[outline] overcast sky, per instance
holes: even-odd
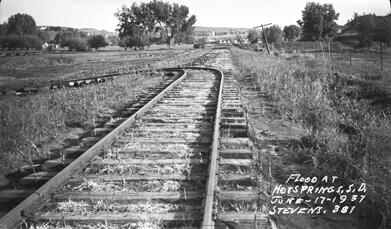
[[[89,28],[104,29],[110,31],[115,31],[118,22],[114,14],[123,5],[129,6],[135,1],[127,0],[1,0],[0,7],[0,22],[7,21],[8,17],[17,13],[27,13],[34,17],[38,25],[64,26],[78,28]],[[190,13],[197,16],[197,26],[232,27],[241,27],[248,28],[256,26],[263,23],[273,23],[281,26],[295,24],[297,20],[301,18],[301,12],[309,0],[173,0],[168,2],[174,2],[186,5],[190,8]],[[384,15],[390,13],[390,4],[389,0],[314,0],[316,2],[333,4],[335,10],[340,13],[338,24],[345,24],[348,19],[352,18],[354,12],[363,13],[374,13],[377,15]],[[135,2],[142,2],[139,0]]]

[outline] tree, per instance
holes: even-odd
[[[288,25],[290,26],[285,26],[283,30],[285,39],[292,41],[298,38],[299,38],[301,31],[300,27],[299,27],[295,25]]]
[[[154,34],[158,34],[158,37],[166,37],[166,42],[169,46],[174,43],[184,42],[192,40],[194,29],[194,25],[196,21],[196,17],[193,15],[189,17],[189,10],[187,6],[175,4],[155,0],[148,3],[142,3],[139,5],[135,3],[129,8],[125,6],[115,14],[119,21],[118,27],[119,36],[121,39],[125,37],[135,40],[144,40],[145,36],[151,38]]]
[[[8,34],[19,34],[17,35],[26,34],[33,34],[36,30],[36,24],[34,18],[27,14],[22,14],[18,13],[18,14],[12,16],[8,18],[8,22],[7,31]]]
[[[338,26],[335,21],[339,18],[339,14],[335,12],[332,4],[325,4],[321,5],[318,3],[310,2],[306,4],[305,8],[302,12],[302,20],[297,23],[302,27],[303,33],[303,40],[318,40],[329,39],[335,36]]]
[[[87,39],[78,37],[72,37],[63,41],[61,44],[62,47],[68,47],[69,50],[84,51],[88,50],[87,49]]]
[[[258,41],[261,37],[261,32],[260,34],[259,30],[251,29],[248,33],[247,37],[251,44],[254,44],[258,42]]]
[[[375,33],[375,40],[378,41],[386,43],[387,45],[391,45],[391,15],[388,16],[380,19],[379,20],[377,23]]]
[[[54,38],[54,41],[62,46],[64,46],[61,44],[68,40],[74,38],[82,38],[86,39],[87,38],[86,34],[80,31],[72,31],[68,30],[66,31],[61,31],[56,34]]]
[[[107,46],[108,44],[105,39],[102,35],[96,35],[88,39],[88,43],[91,48],[96,48],[94,49],[98,50],[98,48]]]
[[[273,43],[278,43],[282,41],[284,35],[282,30],[281,29],[278,25],[274,25],[267,28],[265,28],[264,32],[266,36],[267,41]]]
[[[5,23],[1,24],[0,25],[0,36],[5,35],[6,35],[7,31],[7,29],[8,25]]]
[[[361,15],[355,15],[353,19],[347,23],[347,29],[357,31],[357,38],[359,42],[358,47],[367,47],[371,46],[375,42],[383,42],[387,44],[391,45],[391,15],[387,16],[377,16],[374,14],[365,14]]]
[[[109,45],[114,46],[115,46],[119,45],[119,41],[120,41],[118,37],[119,36],[113,35],[112,35],[108,37],[109,43]]]
[[[0,46],[6,48],[12,49],[21,48],[19,49],[28,48],[41,49],[42,45],[42,41],[36,36],[32,35],[27,35],[21,34],[23,35],[11,34],[13,35],[8,35],[0,37]]]
[[[124,47],[126,51],[129,47],[131,49],[136,48],[134,49],[138,48],[139,50],[143,50],[145,46],[148,46],[149,44],[149,37],[144,35],[139,35],[141,36],[132,36],[124,37],[120,39],[119,44],[120,47]]]
[[[363,16],[356,18],[355,21],[356,25],[355,26],[358,33],[359,46],[362,47],[366,47],[370,46],[374,39],[374,37],[376,29],[376,22],[375,15],[363,15]]]
[[[195,28],[194,25],[196,21],[196,18],[193,14],[190,18],[184,21],[178,34],[176,38],[176,42],[178,43],[182,42],[187,44],[194,43],[195,40],[193,35],[194,33]]]

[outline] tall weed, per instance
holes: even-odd
[[[297,154],[304,154],[311,163],[312,174],[306,175],[335,175],[343,179],[347,183],[354,183],[365,182],[368,187],[368,200],[360,213],[367,215],[375,224],[391,225],[391,157],[389,153],[391,149],[391,117],[387,110],[380,106],[372,105],[370,100],[361,95],[368,93],[362,83],[372,88],[371,93],[387,90],[387,84],[386,73],[378,71],[376,67],[366,64],[366,69],[350,67],[332,63],[318,63],[310,56],[278,57],[232,48],[231,52],[240,75],[250,78],[257,83],[257,89],[269,96],[280,118],[294,122],[301,123],[308,133],[302,140],[304,146]],[[356,78],[356,84],[361,81],[361,86],[353,85],[354,97],[344,92],[349,86],[340,79],[340,75],[352,75]]]
[[[98,117],[109,114],[135,99],[142,91],[159,83],[163,78],[159,76],[145,78],[138,75],[128,75],[104,84],[92,85],[81,88],[71,88],[50,92],[44,92],[39,94],[21,98],[14,99],[2,102],[0,109],[0,174],[6,174],[11,172],[21,166],[30,164],[35,160],[46,156],[46,152],[41,151],[41,146],[56,139],[60,135],[65,134],[72,127],[93,128]]]

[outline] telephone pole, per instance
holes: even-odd
[[[268,43],[265,32],[264,31],[264,27],[267,26],[271,25],[273,23],[269,23],[267,24],[263,24],[252,28],[255,29],[260,28],[261,26],[263,35],[265,41],[268,54],[270,55],[270,50],[268,44]]]
[[[236,33],[237,38],[240,43],[242,47],[243,49],[244,47],[244,45],[240,36],[239,36],[238,32],[235,31],[235,35]]]

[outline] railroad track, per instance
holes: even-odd
[[[233,75],[228,71],[225,77],[222,72],[216,68],[188,67],[182,76],[150,101],[114,130],[84,153],[7,214],[0,221],[0,228],[30,227],[43,228],[71,227],[106,228],[225,228],[270,228],[271,223],[266,213],[266,206],[260,183],[262,179],[255,171],[257,164],[252,144],[247,135],[247,122]]]
[[[239,84],[234,77],[234,70],[228,49],[214,50],[214,57],[205,63],[206,66],[211,66],[219,68],[224,74],[224,84],[222,92],[222,103],[218,157],[216,190],[214,198],[214,214],[215,228],[227,228],[254,229],[260,229],[277,228],[273,220],[268,216],[268,205],[270,198],[269,190],[270,186],[268,181],[262,173],[262,164],[265,164],[260,159],[258,151],[249,135],[247,117],[240,94]]]
[[[39,162],[35,162],[30,165],[19,168],[15,174],[10,175],[11,183],[0,188],[0,219],[3,214],[9,211],[15,206],[31,194],[43,184],[49,180],[65,167],[85,152],[96,143],[148,103],[152,99],[184,73],[183,70],[161,69],[162,74],[164,73],[163,81],[157,85],[146,90],[142,93],[133,101],[113,113],[98,116],[94,121],[94,127],[74,138],[64,140],[64,145],[62,149],[51,149],[46,158],[42,158]]]
[[[131,74],[142,74],[149,75],[154,74],[158,71],[161,71],[161,69],[144,68],[146,69],[129,69],[124,72],[120,73],[115,73],[97,76],[77,79],[63,80],[58,80],[53,82],[49,82],[47,86],[35,86],[23,87],[16,90],[11,93],[6,91],[0,91],[0,95],[13,94],[17,96],[23,96],[37,93],[41,91],[49,91],[57,90],[65,88],[74,87],[81,87],[86,86],[91,84],[95,84],[108,82],[116,79],[116,78]]]

